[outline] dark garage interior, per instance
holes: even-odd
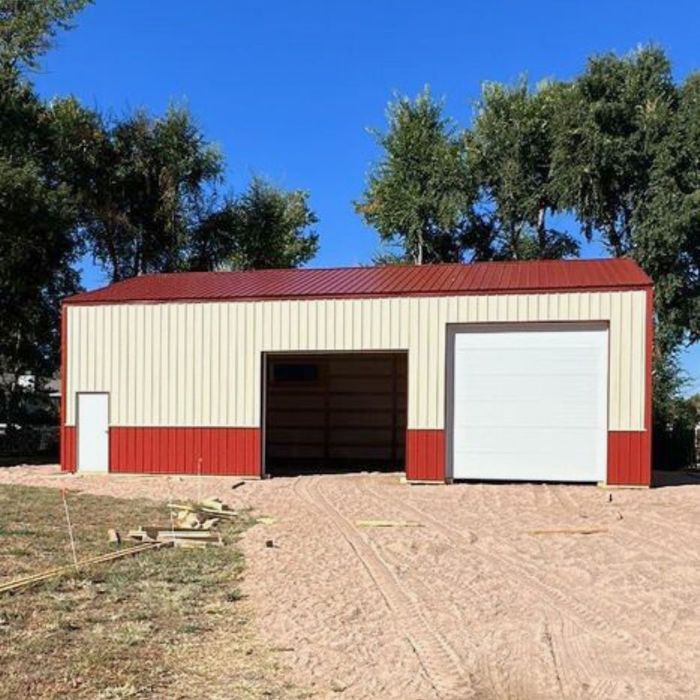
[[[367,470],[403,470],[405,463],[405,439],[407,415],[407,354],[403,352],[370,353],[365,352],[267,354],[266,359],[265,425],[265,472],[274,475],[321,472],[337,472]]]

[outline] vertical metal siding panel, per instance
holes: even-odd
[[[287,302],[279,301],[281,302],[273,302],[274,313],[273,320],[273,350],[280,350],[284,348],[289,349],[289,341],[287,333],[288,329],[289,311]]]
[[[610,345],[609,354],[610,358],[609,373],[609,383],[610,399],[609,412],[611,429],[618,430],[624,429],[620,411],[620,378],[621,338],[620,329],[621,325],[619,295],[611,296],[607,294],[610,311],[610,330],[609,339]]]
[[[264,309],[263,305],[259,303],[255,303],[251,310],[252,317],[254,318],[255,328],[253,341],[254,345],[250,350],[253,354],[254,394],[254,399],[252,407],[252,414],[248,416],[245,425],[250,426],[261,425],[262,398],[261,394],[262,388],[261,384],[262,380],[262,368],[261,349],[263,348],[264,332]]]
[[[335,349],[347,349],[352,348],[354,319],[352,303],[342,303],[343,309],[343,334],[342,345]]]
[[[104,341],[105,337],[104,316],[101,309],[97,309],[98,313],[92,313],[95,307],[89,307],[88,321],[88,325],[90,329],[91,369],[91,386],[94,391],[101,390],[103,386],[102,368],[104,365]]]
[[[129,421],[130,425],[144,425],[143,416],[143,408],[144,394],[143,390],[144,382],[144,363],[146,359],[143,339],[144,319],[143,321],[144,310],[142,305],[136,305],[134,308],[134,318],[131,330],[133,331],[132,340],[132,355],[133,359],[132,368],[132,386],[131,390],[134,396],[132,414]]]
[[[287,349],[295,351],[299,349],[299,338],[298,334],[299,326],[299,301],[295,300],[288,302],[288,317],[287,332],[288,334]]]
[[[528,296],[527,299],[528,304],[527,319],[528,321],[532,321],[537,319],[539,314],[539,302],[537,296]]]
[[[241,426],[245,426],[250,425],[253,420],[254,408],[257,402],[257,393],[259,389],[260,374],[256,369],[255,346],[255,322],[256,320],[254,307],[249,302],[242,305],[244,309],[244,321],[245,325],[242,333],[245,343],[244,350],[246,378],[245,406],[243,414],[239,416],[236,425]]]
[[[160,333],[161,331],[161,347],[160,360],[162,364],[161,369],[161,382],[159,388],[159,425],[164,426],[172,423],[170,397],[170,391],[173,381],[173,372],[171,364],[172,350],[172,344],[170,328],[170,310],[166,304],[159,312],[161,319]]]
[[[143,328],[141,329],[144,351],[144,356],[142,362],[144,373],[143,385],[141,391],[143,398],[143,411],[140,421],[141,425],[154,425],[153,406],[153,394],[155,387],[153,372],[154,374],[155,356],[156,349],[152,323],[153,311],[153,306],[145,306],[143,309]]]
[[[203,331],[203,318],[204,304],[194,304],[193,309],[192,363],[192,409],[191,418],[187,424],[198,426],[202,425],[203,387]]]
[[[569,293],[568,295],[569,301],[569,311],[570,317],[574,320],[579,320],[586,319],[582,312],[582,300],[587,298],[587,294]]]
[[[433,318],[433,325],[431,331],[437,343],[433,343],[432,366],[431,372],[434,389],[432,428],[444,428],[445,377],[446,331],[448,312],[448,300],[440,299],[435,301],[435,314]]]
[[[236,385],[235,389],[236,395],[236,412],[233,420],[234,425],[241,425],[246,412],[246,407],[251,379],[249,376],[247,353],[248,355],[248,338],[246,324],[246,310],[244,304],[235,304],[236,310],[235,317],[236,331],[235,329],[236,349],[235,357],[236,379]]]
[[[183,347],[183,389],[181,397],[182,405],[182,418],[179,422],[180,425],[193,425],[194,401],[194,354],[195,312],[193,304],[185,304],[180,319],[181,326],[178,335]]]
[[[645,340],[646,328],[646,292],[636,292],[633,296],[633,331],[630,350],[632,366],[631,371],[631,383],[633,390],[631,397],[633,410],[631,418],[631,426],[644,426],[644,414],[646,379],[645,374],[645,356],[646,344]]]
[[[202,341],[201,370],[201,390],[202,400],[200,425],[212,425],[212,403],[214,400],[214,395],[212,391],[212,362],[215,343],[214,342],[212,319],[213,308],[211,304],[201,304],[202,310]]]
[[[87,349],[87,338],[83,332],[83,318],[85,314],[85,308],[81,307],[77,310],[76,319],[76,331],[78,339],[78,346],[79,350],[77,368],[77,377],[80,390],[87,390],[88,386],[87,375],[88,364]]]
[[[631,371],[632,336],[631,299],[630,295],[618,295],[619,303],[619,332],[620,336],[619,349],[619,391],[618,398],[620,427],[628,430],[631,423],[630,419]]]
[[[121,386],[124,393],[124,412],[123,421],[125,425],[134,425],[134,407],[136,399],[135,394],[136,385],[135,378],[134,354],[135,350],[134,345],[134,335],[133,330],[135,314],[135,308],[132,304],[124,307],[125,335],[125,351],[122,382]]]
[[[407,348],[411,349],[411,339],[410,306],[408,300],[401,300],[400,307],[401,310],[400,315],[399,340],[401,347]],[[413,358],[409,357],[409,362],[410,364]]]
[[[75,381],[75,367],[74,360],[76,353],[75,324],[74,319],[75,317],[76,307],[66,306],[64,309],[65,357],[64,362],[66,370],[66,375],[63,379],[63,385],[62,390],[65,394],[63,399],[65,408],[64,421],[65,425],[74,425],[73,406],[73,400]]]
[[[221,304],[219,311],[219,328],[220,360],[219,373],[217,385],[220,389],[221,393],[220,404],[220,419],[222,425],[233,425],[230,421],[230,401],[231,391],[230,382],[231,346],[229,323],[228,304]]]
[[[115,421],[115,425],[123,425],[127,424],[128,408],[128,401],[127,380],[126,375],[128,360],[128,326],[127,309],[123,306],[119,306],[116,311],[118,322],[117,326],[119,334],[118,342],[119,346],[119,356],[118,365],[114,368],[113,373],[117,396],[116,401],[118,409],[118,414]],[[121,444],[121,456],[123,461],[124,457],[123,441]]]
[[[428,311],[426,305],[417,300],[415,311],[417,322],[415,328],[415,334],[413,338],[413,343],[417,348],[417,355],[416,360],[417,368],[416,385],[417,391],[416,398],[418,403],[417,410],[417,424],[422,426],[429,427],[428,409],[429,391],[428,384],[430,380],[428,361],[428,346],[431,341],[429,337],[427,317]]]

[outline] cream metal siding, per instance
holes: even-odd
[[[139,304],[68,306],[67,313],[67,425],[75,423],[75,394],[80,391],[109,391],[111,424],[121,426],[260,426],[261,409],[261,351],[409,350],[408,428],[444,428],[446,323],[553,321],[610,321],[609,430],[644,430],[645,345],[645,291],[547,294],[287,301]]]

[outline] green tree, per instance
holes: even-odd
[[[553,195],[562,208],[574,211],[589,241],[597,232],[611,254],[617,256],[629,254],[634,248],[634,215],[647,194],[649,179],[659,147],[668,132],[676,101],[676,92],[668,59],[661,49],[647,46],[621,58],[612,54],[590,58],[585,72],[562,90],[554,133],[552,160]]]
[[[34,69],[38,67],[38,60],[51,46],[58,30],[70,28],[72,17],[91,2],[88,0],[1,0],[0,5],[0,74],[6,76],[25,68]]]
[[[384,132],[372,131],[383,152],[382,159],[371,169],[363,199],[355,203],[356,210],[366,223],[377,229],[382,244],[399,252],[397,257],[418,264],[429,262],[461,260],[466,248],[478,246],[474,234],[478,229],[473,208],[476,197],[476,185],[470,174],[462,142],[452,122],[444,117],[442,103],[434,101],[427,88],[413,101],[403,97],[390,104],[388,110],[388,130]]]
[[[191,269],[254,269],[299,267],[314,257],[318,249],[318,236],[312,227],[319,221],[309,205],[307,193],[301,190],[286,192],[261,179],[256,177],[241,196],[226,201],[201,221],[192,238],[190,264]]]
[[[659,147],[650,175],[650,181],[646,195],[635,211],[633,222],[635,226],[633,254],[655,282],[655,294],[657,317],[657,344],[662,352],[667,352],[684,342],[697,342],[700,337],[700,73],[689,76],[679,91],[678,107],[669,124],[669,133]]]
[[[17,423],[24,393],[17,380],[24,374],[34,375],[38,385],[55,371],[58,363],[59,337],[59,299],[78,290],[78,277],[73,267],[79,250],[79,241],[76,234],[77,213],[66,182],[61,178],[56,145],[53,136],[52,116],[28,84],[16,76],[4,76],[4,89],[0,91],[0,251],[0,407],[0,422]]]
[[[524,78],[512,87],[496,83],[485,83],[472,128],[465,137],[469,161],[480,186],[480,202],[493,229],[490,256],[496,259],[540,259],[578,256],[579,244],[572,235],[548,226],[548,216],[560,209],[553,189],[552,164],[553,127],[559,105],[560,85],[543,83],[534,93],[530,91]]]
[[[58,361],[59,339],[59,302],[62,297],[78,290],[78,278],[73,266],[80,248],[75,228],[77,213],[66,182],[62,179],[58,151],[53,136],[53,117],[21,72],[37,67],[38,58],[51,44],[58,30],[68,27],[72,16],[87,4],[87,0],[20,1],[0,2],[0,251],[0,421],[11,425],[21,419],[24,392],[18,381],[21,375],[33,374],[38,385],[55,371]]]
[[[59,136],[63,149],[63,165],[67,177],[73,184],[87,245],[95,258],[106,270],[113,281],[151,272],[171,272],[184,268],[193,230],[198,226],[206,208],[210,192],[221,179],[223,160],[219,150],[205,139],[186,109],[171,107],[163,117],[154,118],[141,110],[122,119],[110,120],[83,108],[73,100],[66,100],[53,105],[54,112],[61,115],[59,123],[65,126]]]

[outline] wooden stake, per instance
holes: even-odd
[[[61,488],[61,493],[64,506],[68,530],[71,546],[74,565],[77,572],[79,568],[75,543],[72,526],[70,518],[69,510],[67,501],[65,488]]]
[[[198,459],[198,501],[201,502],[202,498],[202,459],[201,455]]]

